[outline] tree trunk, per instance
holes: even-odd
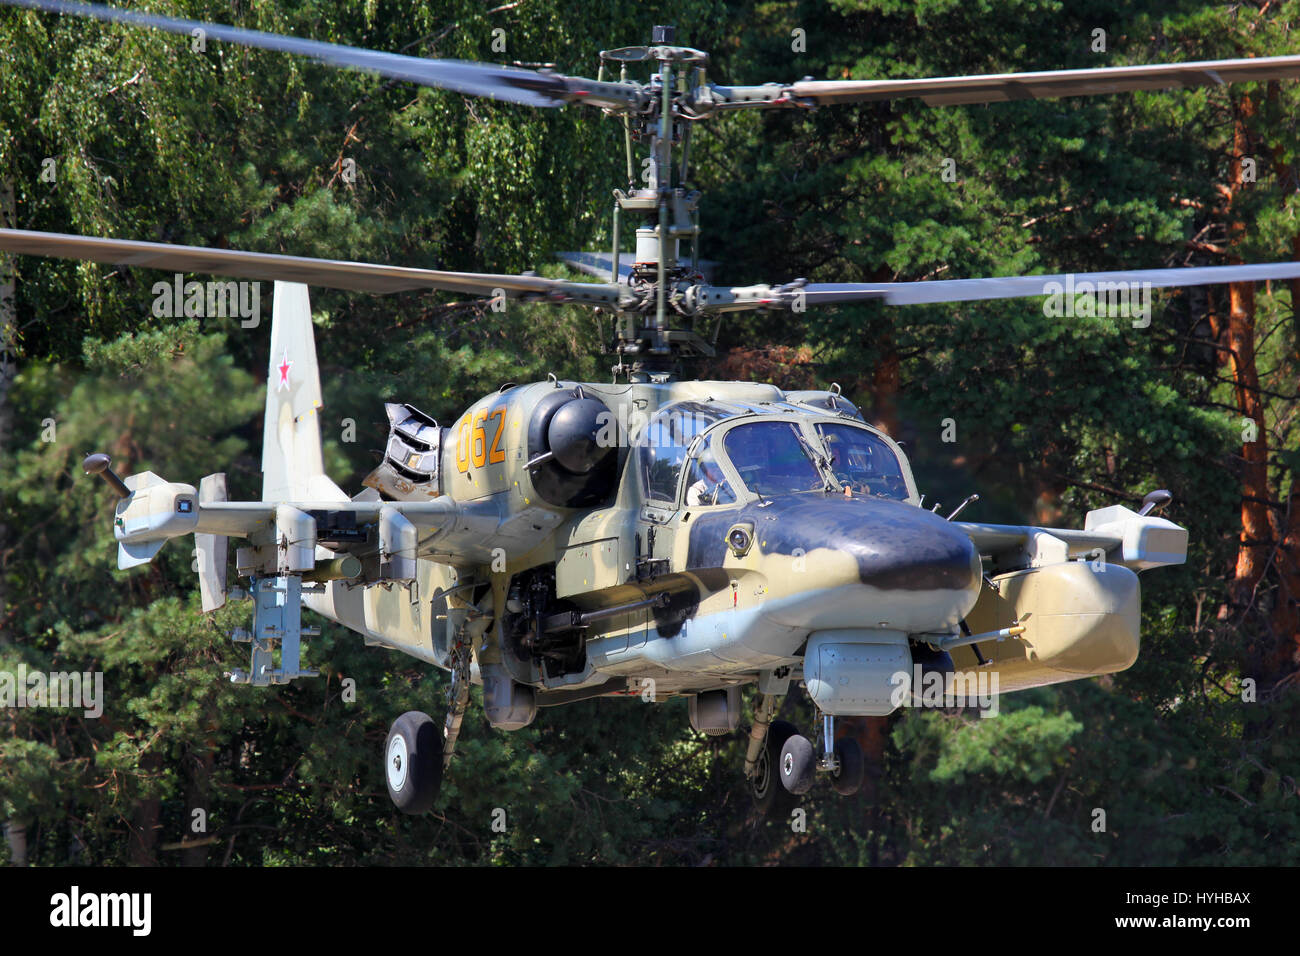
[[[1253,422],[1253,440],[1242,443],[1241,502],[1241,530],[1231,592],[1232,603],[1240,610],[1248,605],[1266,567],[1273,540],[1273,531],[1269,519],[1268,454],[1268,438],[1255,358],[1255,306],[1253,285],[1247,283],[1230,285],[1227,340],[1237,405],[1243,419],[1243,431],[1246,418]]]
[[[190,815],[186,822],[185,840],[196,842],[203,839],[213,825],[213,821],[207,818],[210,807],[210,780],[215,761],[216,740],[206,738],[199,753],[189,755],[192,767],[190,784],[187,795],[187,807]],[[183,850],[182,865],[188,867],[202,867],[206,865],[209,848],[209,843],[200,843]],[[192,829],[194,809],[204,809],[205,832],[199,833]]]
[[[887,334],[878,341],[878,347],[884,351],[875,368],[871,381],[870,394],[872,403],[871,416],[873,423],[891,437],[897,439],[900,433],[900,425],[897,398],[901,377],[901,363],[891,334]]]
[[[1279,586],[1275,597],[1271,619],[1271,629],[1277,641],[1275,652],[1266,663],[1266,669],[1273,675],[1288,669],[1300,659],[1300,479],[1293,471],[1291,488],[1284,516],[1275,519],[1278,526],[1276,536],[1280,543],[1274,558],[1278,572]],[[1300,181],[1281,146],[1274,146],[1272,152],[1278,180],[1282,188],[1282,202],[1300,190]],[[1290,357],[1292,362],[1300,363],[1300,279],[1289,280],[1292,314],[1292,339]],[[1280,86],[1275,80],[1268,84],[1267,96],[1271,105],[1276,106],[1280,98]],[[1300,233],[1291,237],[1292,259],[1300,262]],[[1275,118],[1278,114],[1275,109],[1270,115]]]
[[[16,289],[16,265],[13,257],[0,254],[0,456],[6,455],[12,434],[13,412],[9,397],[16,376],[17,324],[15,293]],[[12,643],[5,573],[8,561],[9,545],[9,533],[0,508],[0,646]],[[15,218],[13,181],[7,178],[0,181],[0,227],[13,229]]]
[[[1300,661],[1300,481],[1293,475],[1292,489],[1289,497],[1285,523],[1276,557],[1279,574],[1279,585],[1276,595],[1271,620],[1272,630],[1277,642],[1275,651],[1266,662],[1265,666],[1269,676],[1281,673]]]
[[[12,433],[13,413],[9,395],[16,376],[16,349],[17,327],[15,295],[16,287],[16,267],[14,258],[0,253],[0,458],[6,457]],[[0,646],[11,644],[10,614],[7,601],[6,571],[9,549],[9,530],[3,519],[4,510],[0,507]],[[25,866],[27,859],[26,832],[25,823],[9,820],[3,825],[9,845],[12,865]],[[15,218],[13,181],[5,177],[0,183],[0,227],[13,228]]]
[[[1270,520],[1268,474],[1268,438],[1255,354],[1255,300],[1253,283],[1234,283],[1229,286],[1229,311],[1226,340],[1237,405],[1243,420],[1248,419],[1254,423],[1253,440],[1242,442],[1241,503],[1241,529],[1230,594],[1230,602],[1238,612],[1250,604],[1267,565],[1274,538]],[[1243,186],[1242,160],[1251,153],[1250,121],[1256,113],[1253,98],[1243,94],[1234,115],[1234,155],[1231,166],[1228,203],[1230,243],[1234,245],[1245,235],[1246,227],[1235,207]],[[1244,262],[1239,255],[1230,255],[1228,261],[1236,265]]]
[[[149,797],[139,800],[136,804],[130,825],[128,858],[131,865],[142,866],[157,866],[156,854],[161,810],[161,801],[156,797]],[[161,769],[162,761],[155,753],[148,753],[139,761],[139,767],[146,777],[151,777]]]
[[[10,865],[17,866],[26,866],[28,862],[28,854],[26,824],[22,821],[10,819],[4,825],[4,832],[9,848]]]

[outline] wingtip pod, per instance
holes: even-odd
[[[1085,519],[1085,531],[1109,532],[1121,537],[1119,562],[1135,571],[1186,563],[1188,531],[1173,522],[1149,513],[1137,513],[1121,504],[1087,512]]]
[[[123,570],[151,561],[168,539],[194,532],[198,523],[199,511],[195,487],[186,484],[167,482],[154,473],[147,471],[129,476],[122,482],[130,494],[118,501],[114,519],[114,535],[119,544],[118,567]]]

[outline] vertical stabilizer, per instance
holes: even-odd
[[[320,429],[320,414],[323,408],[307,285],[276,281],[274,294],[263,444],[263,501],[348,501],[347,497],[324,473]]]

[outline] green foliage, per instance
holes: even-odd
[[[739,774],[747,737],[706,738],[688,730],[685,704],[603,699],[544,711],[532,727],[507,735],[484,726],[474,702],[435,813],[413,820],[391,809],[377,758],[390,720],[409,709],[440,713],[446,676],[328,623],[307,654],[323,677],[281,689],[236,688],[221,678],[244,656],[224,635],[247,620],[244,604],[201,614],[187,548],[172,543],[152,565],[117,573],[103,487],[80,472],[82,454],[105,449],[121,468],[187,481],[225,470],[236,498],[256,495],[266,327],[155,317],[150,269],[19,259],[20,374],[8,399],[14,425],[0,468],[0,570],[6,587],[0,667],[103,673],[105,715],[89,720],[78,710],[0,710],[0,816],[27,824],[33,862],[123,864],[151,858],[165,864],[981,864],[1162,865],[1293,863],[1298,828],[1296,694],[1285,686],[1244,703],[1238,654],[1250,638],[1209,624],[1223,599],[1238,528],[1240,420],[1204,326],[1221,293],[1157,294],[1149,328],[1121,319],[1047,316],[1037,301],[885,309],[871,304],[802,316],[728,318],[722,344],[812,346],[820,374],[869,408],[879,360],[900,357],[902,429],[923,489],[949,502],[980,490],[977,520],[1064,519],[1158,485],[1175,491],[1172,517],[1193,530],[1188,565],[1144,575],[1143,656],[1123,675],[1006,696],[997,719],[951,711],[898,714],[869,793],[841,801],[819,786],[803,800],[808,830],[754,817]],[[610,188],[625,185],[620,124],[574,110],[546,111],[491,104],[215,43],[195,54],[185,38],[3,8],[0,12],[0,167],[15,187],[19,227],[453,269],[564,275],[552,253],[608,245]],[[939,109],[911,101],[820,110],[735,114],[701,127],[692,144],[695,185],[704,189],[705,255],[723,261],[721,281],[863,281],[1131,268],[1188,262],[1190,239],[1223,240],[1210,213],[1233,156],[1230,92],[1217,88]],[[711,51],[715,82],[952,75],[1290,52],[1291,1],[1265,16],[1212,4],[798,0],[748,5],[682,0],[654,9],[684,43]],[[498,385],[545,376],[603,380],[613,360],[597,352],[608,333],[584,310],[515,304],[501,314],[439,293],[369,297],[313,290],[329,472],[354,492],[382,438],[380,402],[407,400],[446,421]],[[478,3],[223,5],[193,0],[173,12],[381,49],[457,58],[555,63],[560,72],[592,75],[596,50],[648,41],[650,13],[638,4]],[[1289,256],[1296,200],[1277,165],[1296,162],[1294,83],[1261,106],[1271,141],[1245,206],[1241,255],[1265,261]],[[1293,424],[1296,338],[1288,289],[1259,294],[1259,365],[1266,371],[1279,494],[1300,460]],[[807,700],[792,694],[783,717],[812,726]],[[196,838],[193,810],[205,810],[211,843],[175,848]],[[1094,28],[1107,29],[1108,53],[1090,51]],[[957,422],[956,446],[938,441],[946,418]],[[507,53],[491,50],[495,27],[506,29]],[[806,53],[791,50],[793,29],[807,31]],[[357,423],[358,442],[341,439],[344,419]]]

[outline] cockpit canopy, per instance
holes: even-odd
[[[722,447],[744,486],[750,491],[762,496],[773,496],[804,491],[818,491],[827,489],[827,480],[815,461],[814,452],[797,421],[764,420],[737,424],[722,434]]]
[[[854,490],[898,500],[907,500],[909,496],[908,482],[904,476],[902,464],[894,449],[881,437],[866,428],[844,422],[832,421],[816,424],[815,428],[829,457],[829,466],[840,486],[848,485]]]
[[[681,502],[690,507],[727,504],[741,496],[770,497],[801,492],[840,491],[847,485],[855,493],[907,501],[912,493],[903,465],[892,443],[854,419],[809,414],[807,410],[782,402],[754,404],[717,400],[678,402],[661,408],[633,438],[636,466],[645,498],[674,506]]]
[[[696,438],[722,419],[742,412],[730,405],[685,401],[666,406],[653,416],[645,427],[633,437],[643,489],[649,499],[676,502],[679,478],[687,456],[687,450]]]

